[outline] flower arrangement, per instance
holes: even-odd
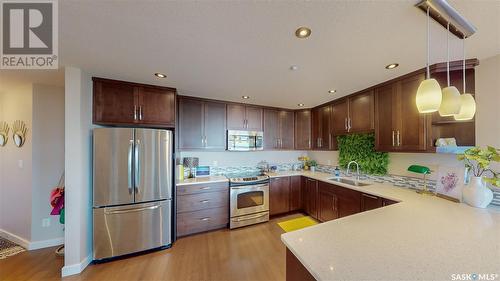
[[[479,147],[474,147],[466,150],[463,154],[459,154],[457,157],[459,161],[464,161],[465,167],[476,177],[482,177],[485,182],[489,183],[493,186],[500,187],[500,172],[493,171],[490,167],[490,162],[500,162],[500,149],[495,148],[488,145],[484,150]]]

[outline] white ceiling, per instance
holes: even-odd
[[[78,66],[97,76],[176,87],[180,94],[242,102],[241,95],[250,95],[249,103],[292,108],[297,108],[297,102],[313,106],[425,66],[426,27],[425,14],[413,6],[418,1],[293,1],[138,1],[67,0],[59,2],[60,56],[62,65]],[[453,0],[451,4],[479,29],[467,42],[468,57],[486,58],[500,53],[500,1],[494,0],[485,1]],[[446,59],[445,29],[432,22],[432,63]],[[307,39],[298,39],[293,34],[298,26],[309,26],[313,34]],[[453,36],[451,49],[453,60],[461,57],[461,42]],[[393,62],[400,63],[400,68],[387,71],[383,66]],[[153,76],[154,71],[168,74],[167,79],[159,80]],[[338,90],[334,96],[326,92],[331,88]],[[289,69],[292,64],[300,68],[294,72]]]

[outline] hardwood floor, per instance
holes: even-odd
[[[270,220],[270,222],[234,230],[225,229],[191,236],[179,239],[171,249],[156,252],[101,264],[90,265],[79,275],[63,278],[70,281],[75,280],[285,280],[285,258],[286,250],[279,237],[283,232],[276,222],[302,216],[301,214],[294,214]],[[0,261],[0,280],[58,280],[63,260],[54,256],[53,249],[46,249],[22,254]]]

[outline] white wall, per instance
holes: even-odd
[[[7,122],[11,128],[9,135],[8,143],[4,147],[0,147],[0,232],[14,235],[25,241],[14,240],[26,247],[31,239],[32,169],[32,91],[31,84],[26,83],[17,85],[12,87],[0,89],[0,120]],[[12,125],[15,120],[21,120],[25,122],[27,127],[27,139],[23,147],[19,148],[13,144],[12,135]]]
[[[32,135],[33,151],[32,198],[32,214],[31,237],[32,242],[52,240],[56,243],[62,243],[64,234],[63,227],[59,222],[59,216],[49,216],[52,209],[49,203],[50,192],[57,184],[64,169],[64,88],[38,84],[33,84],[33,118]],[[50,218],[50,226],[46,227],[42,227],[42,219]]]
[[[484,147],[489,145],[500,148],[500,55],[480,61],[480,65],[476,69],[476,74],[475,81],[477,110],[476,117],[476,145]],[[405,170],[412,164],[418,164],[427,166],[435,171],[439,165],[453,166],[462,165],[462,163],[456,160],[456,156],[447,154],[423,153],[390,153],[388,171],[391,174],[411,176],[417,176]],[[322,164],[328,164],[328,160],[335,166],[338,162],[338,151],[328,152],[316,151],[312,151],[308,153],[311,158],[315,159]],[[496,169],[500,170],[500,165],[495,165]]]
[[[186,151],[182,151],[178,157],[181,162],[183,157],[199,157],[200,161],[200,165],[204,165],[224,167],[239,166],[254,166],[259,162],[264,160],[271,164],[275,164],[297,162],[299,157],[308,154],[303,151],[266,151],[244,152],[230,152],[226,151],[222,152],[208,152]]]
[[[79,69],[72,67],[66,67],[65,72],[65,109],[65,155],[66,185],[65,193],[66,211],[65,244],[65,265],[62,270],[62,276],[80,273],[91,260],[92,253],[91,184],[91,108],[92,81],[90,77]]]

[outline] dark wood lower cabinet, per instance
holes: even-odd
[[[269,193],[269,211],[270,215],[275,215],[287,213],[290,211],[290,177],[278,177],[274,178],[271,178],[270,182]]]
[[[302,183],[301,176],[291,176],[290,179],[290,211],[295,211],[303,209],[302,198]]]
[[[286,250],[286,281],[314,281],[316,280],[302,264],[288,248]]]
[[[317,207],[318,182],[319,181],[309,178],[305,178],[305,185],[303,196],[305,212],[309,215],[316,219],[318,218]]]
[[[339,217],[337,209],[338,203],[338,199],[337,195],[333,191],[331,185],[323,182],[318,183],[318,220],[323,222],[335,219]]]

